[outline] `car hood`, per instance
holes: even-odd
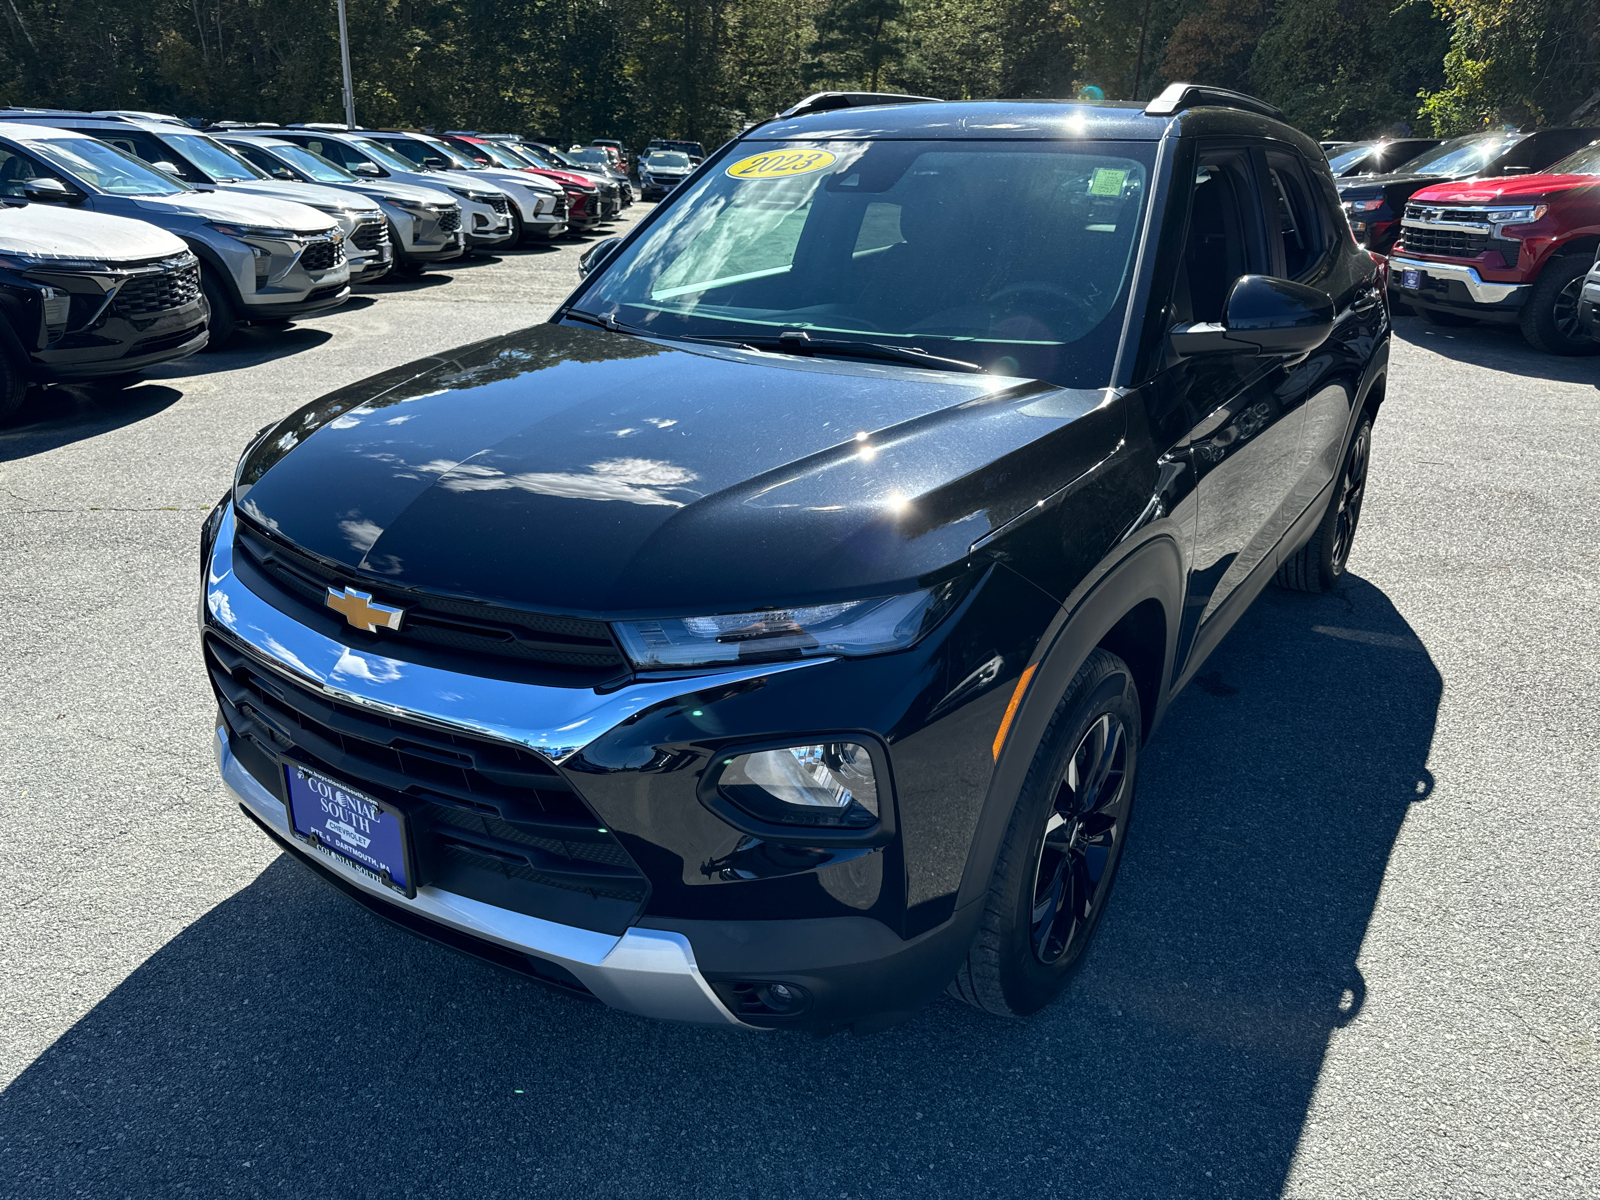
[[[369,212],[377,212],[377,203],[366,197],[336,188],[296,181],[276,180],[253,180],[228,183],[222,186],[230,191],[241,192],[316,206],[320,205]]]
[[[1450,203],[1483,204],[1538,199],[1554,193],[1600,186],[1600,176],[1586,175],[1543,174],[1473,179],[1433,185],[1416,193],[1411,199],[1420,203]]]
[[[1352,197],[1362,195],[1378,195],[1390,187],[1415,189],[1419,187],[1445,182],[1448,177],[1416,173],[1388,173],[1390,174],[1365,175],[1336,180],[1340,197]]]
[[[431,188],[389,180],[363,180],[359,182],[340,186],[373,198],[395,202],[438,205],[456,204],[457,198],[443,188]]]
[[[0,208],[0,252],[79,257],[103,262],[138,261],[184,253],[187,247],[176,236],[148,222],[43,204],[29,204],[25,206]]]
[[[195,217],[205,221],[218,221],[285,228],[304,233],[321,233],[336,228],[336,223],[328,215],[302,204],[252,194],[234,189],[223,189],[216,191],[194,191],[178,193],[165,197],[137,197],[135,203],[138,208],[155,214],[166,213]]]
[[[503,189],[507,184],[515,184],[554,194],[561,190],[557,183],[541,177],[531,171],[526,172],[503,168],[487,168],[480,171],[474,171],[464,173],[470,178],[483,180]]]
[[[728,611],[892,593],[964,562],[974,541],[1015,519],[1110,455],[1123,437],[1120,411],[1105,390],[1069,391],[1027,380],[666,343],[575,327],[543,325],[394,370],[312,402],[264,435],[241,461],[234,501],[242,516],[329,560],[381,579],[387,589],[410,587],[549,610],[610,616]]]

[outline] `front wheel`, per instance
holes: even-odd
[[[0,349],[0,423],[7,421],[20,409],[27,394],[28,382],[26,374],[14,359],[12,353],[4,349]]]
[[[213,268],[203,263],[201,269],[201,285],[209,310],[209,336],[205,350],[221,350],[236,332],[238,322],[233,303],[224,286],[217,278]]]
[[[1526,341],[1534,348],[1549,354],[1572,356],[1600,353],[1600,345],[1589,334],[1579,317],[1579,303],[1584,281],[1590,266],[1589,260],[1577,254],[1568,254],[1548,260],[1530,291],[1519,315],[1520,329]]]
[[[1055,712],[1020,792],[997,860],[979,933],[948,991],[957,998],[996,1015],[1022,1017],[1038,1011],[1058,995],[1072,977],[1106,907],[1125,842],[1132,807],[1142,727],[1139,696],[1128,665],[1108,651],[1096,649],[1077,672]]]

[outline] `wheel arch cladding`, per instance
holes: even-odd
[[[1012,808],[1050,722],[1078,669],[1095,649],[1104,647],[1127,661],[1146,712],[1141,716],[1147,734],[1155,729],[1167,704],[1183,593],[1184,561],[1176,542],[1166,534],[1147,540],[1115,564],[1060,620],[1041,643],[1046,648],[1020,684],[1023,692],[997,759],[957,896],[958,907],[983,897]]]

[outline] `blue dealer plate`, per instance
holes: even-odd
[[[329,777],[292,763],[284,764],[291,826],[298,839],[345,860],[382,883],[410,895],[414,894],[408,862],[406,829],[403,816],[370,796]]]
[[[1401,286],[1406,289],[1415,290],[1420,287],[1421,271],[1416,269],[1408,269],[1401,272]]]

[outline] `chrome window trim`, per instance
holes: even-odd
[[[677,932],[632,928],[617,936],[542,920],[423,884],[414,899],[407,899],[371,880],[330,852],[322,851],[316,859],[318,865],[387,903],[410,910],[435,923],[564,966],[607,1006],[646,1017],[713,1026],[753,1029],[730,1014],[700,973],[688,938]],[[236,799],[298,853],[310,857],[290,835],[286,807],[242,767],[229,748],[225,729],[217,728],[214,748],[224,784]]]

